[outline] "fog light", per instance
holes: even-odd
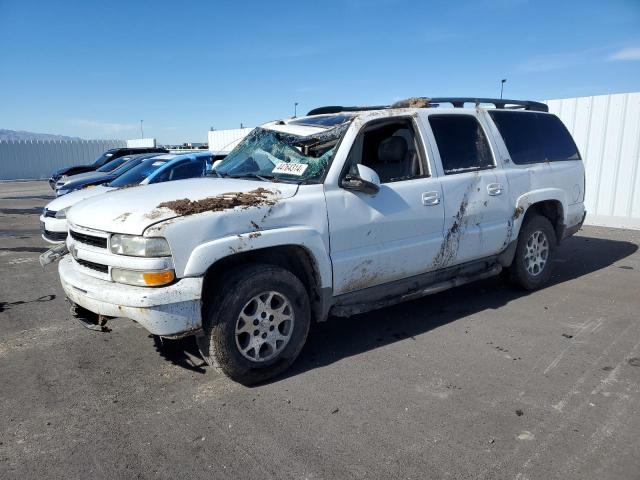
[[[171,283],[175,278],[174,270],[158,271],[140,271],[116,268],[111,268],[111,275],[114,282],[138,286],[161,286]]]

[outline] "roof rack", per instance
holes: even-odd
[[[386,105],[381,105],[379,106],[353,106],[349,107],[341,106],[329,106],[319,107],[312,110],[307,113],[307,116],[311,116],[325,114],[332,114],[344,112],[353,112],[375,110],[379,110],[391,108]]]
[[[484,104],[493,104],[498,109],[508,109],[520,107],[525,110],[548,112],[548,106],[543,103],[534,101],[524,100],[499,99],[491,98],[452,97],[451,97],[437,97],[429,99],[429,104],[451,103],[456,108],[463,108],[465,103]]]
[[[348,107],[342,106],[328,106],[315,108],[307,113],[307,116],[311,116],[325,114],[334,114],[344,112],[354,112],[376,110],[381,110],[393,108],[405,108],[409,107],[420,108],[430,108],[435,107],[442,103],[448,103],[452,104],[454,108],[463,108],[466,103],[481,104],[492,104],[498,109],[522,109],[532,111],[548,112],[548,106],[540,102],[525,100],[497,99],[491,98],[455,97],[436,97],[432,98],[424,97],[416,97],[397,102],[391,105],[369,106],[352,106]]]

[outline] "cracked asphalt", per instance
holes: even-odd
[[[38,213],[52,194],[45,182],[0,182],[0,478],[68,478],[390,479],[639,479],[640,471],[640,232],[588,227],[561,245],[551,286],[528,294],[513,289],[497,278],[471,284],[430,297],[345,320],[336,318],[316,327],[296,364],[286,375],[267,384],[251,388],[240,386],[203,364],[191,339],[160,343],[128,319],[113,320],[111,333],[90,332],[71,319],[54,267],[42,272],[36,257],[48,247],[39,236]]]

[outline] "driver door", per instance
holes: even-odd
[[[372,122],[363,127],[353,144],[341,176],[346,175],[352,164],[359,163],[374,169],[381,179],[380,191],[373,195],[343,188],[338,185],[325,185],[325,194],[328,211],[330,239],[330,251],[333,268],[334,296],[390,282],[432,270],[443,239],[444,212],[440,182],[431,177],[423,143],[413,119],[405,117]]]

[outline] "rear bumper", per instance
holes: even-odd
[[[169,336],[182,334],[200,329],[202,325],[201,314],[201,304],[202,278],[185,278],[170,286],[158,288],[136,287],[103,280],[83,273],[75,263],[71,256],[67,255],[59,263],[59,274],[62,286],[68,298],[75,303],[96,314],[113,317],[125,317],[134,320],[154,335]]]
[[[573,224],[566,227],[563,232],[562,239],[565,239],[573,235],[579,231],[582,227],[584,223],[586,216],[587,211],[582,208],[580,212],[582,213],[578,212],[575,218],[579,219],[577,223],[573,223]]]

